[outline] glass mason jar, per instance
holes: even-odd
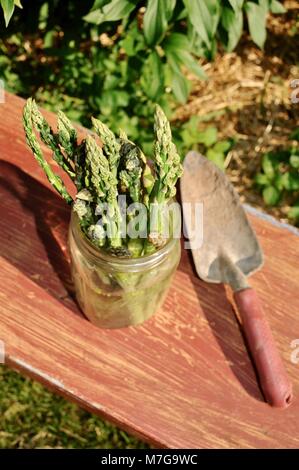
[[[119,258],[95,247],[82,232],[76,215],[73,211],[69,229],[69,245],[72,275],[77,301],[88,319],[95,325],[105,328],[117,328],[140,324],[154,314],[163,303],[173,276],[179,263],[181,251],[179,238],[171,238],[165,246],[152,254],[135,258]]]

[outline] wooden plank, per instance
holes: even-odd
[[[217,447],[274,448],[284,447],[295,448],[299,446],[299,410],[298,399],[285,411],[274,409],[264,403],[230,301],[230,292],[220,285],[206,285],[195,276],[189,253],[183,250],[181,263],[163,309],[141,326],[114,330],[101,330],[90,324],[80,312],[72,298],[66,244],[69,210],[64,203],[50,188],[43,174],[26,148],[21,123],[21,111],[24,101],[9,94],[5,103],[0,105],[1,196],[0,339],[5,342],[7,364],[33,377],[72,400],[117,424],[124,429],[160,446],[175,448]],[[299,268],[299,240],[296,234],[251,214],[251,219],[264,249],[266,260],[263,270],[252,277],[252,284],[260,294],[276,340],[294,384],[294,391],[297,396],[299,383],[298,365],[291,363],[291,342],[299,336],[299,301],[298,290]]]

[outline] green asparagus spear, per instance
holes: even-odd
[[[51,128],[47,122],[39,111],[37,106],[34,100],[31,100],[31,110],[32,122],[37,130],[40,134],[41,140],[52,150],[53,154],[53,158],[69,176],[73,181],[75,177],[75,173],[73,169],[72,165],[68,157],[63,154],[61,150],[59,145],[58,136],[54,134]]]
[[[176,193],[175,185],[182,172],[182,166],[175,146],[172,142],[170,126],[161,108],[157,105],[155,115],[155,136],[153,165],[150,165],[141,150],[121,130],[118,138],[101,121],[92,118],[93,127],[101,140],[102,148],[90,135],[79,144],[76,131],[67,117],[60,110],[58,114],[57,134],[55,134],[38,109],[34,100],[29,99],[24,109],[24,125],[27,141],[37,160],[44,170],[50,182],[68,203],[72,203],[72,199],[60,177],[54,173],[51,167],[44,157],[41,148],[34,132],[34,128],[39,132],[41,139],[53,151],[53,158],[71,178],[75,184],[78,192],[72,209],[77,212],[83,230],[96,246],[104,246],[117,256],[141,256],[152,252],[166,243],[163,227],[164,222],[162,211],[156,215],[157,226],[149,232],[148,237],[145,241],[128,237],[124,238],[121,229],[124,223],[128,224],[133,216],[128,214],[124,216],[118,204],[118,194],[129,196],[126,204],[143,202],[149,216],[152,203],[164,206]],[[109,237],[103,237],[104,228],[97,223],[101,218],[109,229]],[[109,207],[107,214],[99,214],[97,208],[104,203]]]
[[[141,194],[141,180],[142,170],[140,158],[138,155],[138,147],[134,147],[123,157],[123,169],[119,172],[119,176],[121,188],[121,192],[129,194],[133,202],[140,202]]]
[[[154,184],[154,177],[145,157],[142,151],[133,143],[129,141],[125,133],[120,129],[120,136],[119,141],[121,145],[120,150],[119,176],[122,192],[129,194],[133,202],[143,202],[147,207],[149,200],[149,196]]]
[[[60,177],[54,173],[51,167],[45,159],[42,152],[41,148],[33,130],[32,115],[33,99],[28,99],[23,112],[23,121],[27,144],[31,149],[37,161],[44,171],[48,179],[51,184],[56,190],[66,201],[69,205],[74,201],[66,189]]]
[[[183,168],[175,145],[172,141],[172,136],[169,123],[164,113],[160,107],[156,105],[154,129],[155,133],[154,154],[154,160],[157,177],[151,196],[151,201],[164,202],[176,195],[176,188],[175,186],[178,179],[182,174]]]
[[[120,155],[120,144],[111,130],[104,124],[98,119],[92,118],[92,123],[95,130],[98,135],[103,143],[103,150],[108,159],[109,163],[110,169],[115,176],[117,171]]]
[[[60,145],[64,150],[69,160],[73,161],[78,146],[77,141],[77,133],[71,122],[62,111],[58,111],[58,121],[57,126],[58,134],[58,141]]]
[[[102,149],[97,144],[94,138],[90,136],[87,136],[86,141],[86,165],[89,170],[90,179],[93,189],[96,193],[99,202],[107,202],[109,205],[109,212],[106,216],[107,223],[109,227],[108,233],[110,236],[108,241],[111,246],[115,248],[121,246],[122,243],[120,234],[121,228],[121,216],[118,204],[117,195],[118,197],[117,185],[117,181],[116,177],[110,168],[109,162],[103,153]]]
[[[158,206],[155,215],[156,224],[154,230],[150,227],[148,239],[149,241],[146,246],[146,252],[151,250],[150,243],[157,248],[159,248],[166,244],[169,226],[169,219],[164,214],[165,206],[169,200],[175,196],[176,192],[176,183],[178,179],[182,174],[183,168],[176,147],[172,141],[172,136],[169,123],[164,113],[160,107],[156,105],[154,128],[155,133],[154,154],[154,161],[157,178],[150,196],[150,201]]]

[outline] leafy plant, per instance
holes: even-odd
[[[297,145],[294,145],[287,149],[274,152],[269,152],[263,155],[262,160],[262,171],[255,176],[255,181],[262,193],[265,204],[270,206],[274,206],[284,202],[291,206],[287,216],[292,219],[299,220],[299,150]],[[292,136],[296,136],[295,131]]]
[[[22,6],[20,0],[1,0],[0,3],[3,11],[5,23],[6,27],[7,27],[12,16],[15,8],[15,6],[22,8]]]
[[[255,0],[247,2],[242,0],[167,0],[163,1],[155,0],[147,0],[145,12],[141,9],[143,2],[134,2],[127,0],[115,0],[108,2],[96,0],[90,13],[84,17],[85,21],[98,25],[108,22],[125,21],[126,27],[130,32],[130,26],[139,14],[138,29],[139,34],[143,33],[145,41],[143,51],[145,56],[144,61],[148,60],[154,71],[159,73],[160,80],[170,86],[176,99],[181,102],[185,102],[189,92],[189,86],[182,69],[182,65],[201,78],[205,78],[205,74],[194,58],[201,56],[211,58],[215,55],[218,37],[228,51],[233,50],[239,41],[243,30],[244,12],[247,17],[250,33],[254,42],[262,48],[266,38],[266,20],[269,9],[274,13],[281,13],[285,11],[282,5],[276,0]],[[159,87],[155,86],[156,93],[150,98],[157,99]],[[134,47],[132,40],[128,40],[130,47]]]
[[[161,105],[169,118],[177,101],[183,103],[188,99],[191,83],[186,77],[186,69],[201,79],[206,77],[198,61],[200,57],[208,61],[214,57],[219,42],[230,52],[237,44],[244,28],[244,16],[248,19],[253,40],[262,48],[266,32],[266,17],[269,10],[276,13],[284,11],[279,2],[262,0],[247,2],[240,0],[167,0],[163,1],[99,0],[82,2],[66,0],[26,0],[23,10],[16,9],[12,20],[0,44],[0,78],[4,79],[8,89],[25,97],[34,95],[46,107],[55,110],[59,103],[71,119],[88,125],[91,115],[104,120],[115,133],[121,126],[131,139],[142,145],[147,152],[151,144],[150,132],[155,102]],[[5,8],[7,23],[12,13],[12,5],[20,3],[9,0],[2,0],[1,5]]]
[[[200,120],[199,116],[193,116],[190,120],[185,123],[179,133],[177,144],[182,154],[184,154],[191,149],[200,151],[220,168],[224,170],[225,157],[234,145],[234,139],[218,140],[218,132],[216,127],[210,126],[201,131],[199,130]]]

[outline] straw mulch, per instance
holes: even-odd
[[[274,208],[265,207],[263,200],[253,182],[254,175],[260,170],[261,155],[267,151],[291,145],[288,136],[299,124],[299,105],[291,102],[291,81],[299,78],[299,3],[294,1],[284,2],[288,9],[288,14],[271,16],[268,21],[268,34],[264,52],[259,50],[247,36],[243,39],[234,53],[224,54],[220,52],[213,63],[202,64],[209,79],[204,82],[195,79],[192,93],[188,103],[177,110],[176,118],[184,121],[193,115],[205,116],[210,114],[214,115],[210,121],[201,123],[201,127],[216,125],[222,138],[233,137],[237,139],[237,143],[227,157],[225,163],[228,174],[241,196],[241,199],[256,207],[261,208],[286,222],[287,203]]]

